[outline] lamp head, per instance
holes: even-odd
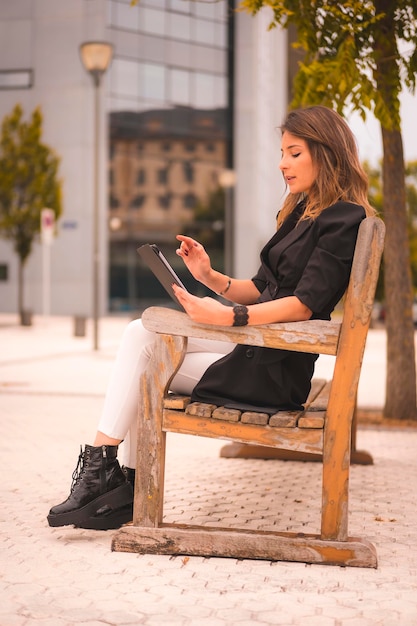
[[[93,41],[89,42],[86,42],[80,45],[80,54],[81,60],[85,69],[92,76],[95,86],[99,85],[102,76],[108,68],[111,62],[113,54],[113,45],[107,42],[97,41]]]

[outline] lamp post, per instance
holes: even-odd
[[[102,77],[108,68],[111,62],[113,54],[113,47],[110,43],[97,41],[93,41],[80,44],[80,55],[83,65],[86,70],[92,77],[95,90],[95,101],[94,162],[94,201],[93,224],[93,342],[94,350],[97,350],[99,346],[98,335],[99,301],[100,259],[99,218],[99,126],[100,118],[99,113],[100,97],[99,90]]]

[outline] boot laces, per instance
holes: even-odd
[[[85,455],[86,457],[85,451],[82,450],[82,446],[80,446],[80,452],[77,463],[76,467],[73,472],[72,476],[71,493],[82,478],[82,474],[84,473],[86,465],[85,460]]]

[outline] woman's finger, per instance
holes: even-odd
[[[179,242],[180,241],[189,247],[191,247],[195,244],[193,243],[197,243],[194,239],[188,236],[182,235],[177,235],[176,238]]]

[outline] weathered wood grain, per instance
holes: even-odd
[[[175,432],[186,434],[204,433],[204,437],[230,440],[267,446],[280,447],[291,450],[298,450],[311,453],[321,453],[323,446],[323,429],[308,429],[271,427],[245,423],[213,419],[209,417],[191,415],[178,411],[166,409],[163,416],[163,429],[167,432]]]
[[[312,320],[287,323],[271,324],[259,326],[229,327],[194,323],[184,312],[161,307],[151,307],[142,312],[142,322],[146,329],[156,332],[189,337],[194,337],[265,347],[286,349],[296,351],[334,355],[336,354],[341,323],[334,321]]]
[[[288,561],[345,566],[368,567],[377,568],[377,558],[374,546],[364,539],[350,538],[344,542],[336,541],[324,541],[315,535],[306,535],[291,533],[282,534],[262,531],[237,531],[230,529],[178,526],[173,525],[156,528],[141,528],[125,526],[114,536],[112,550],[145,554],[157,554],[226,557],[238,559],[260,559],[272,561]]]
[[[348,510],[351,428],[356,403],[357,391],[366,339],[370,323],[373,301],[377,282],[385,232],[384,224],[378,218],[368,218],[360,225],[350,280],[345,299],[342,327],[325,420],[323,459],[322,513],[321,532],[322,538],[345,541],[348,535]]]
[[[174,409],[181,410],[185,410],[191,400],[190,396],[177,395],[170,392],[164,399],[164,407]]]

